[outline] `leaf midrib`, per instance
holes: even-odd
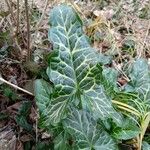
[[[65,46],[67,45],[64,45],[65,47],[69,49],[70,56],[71,62],[73,64],[71,64],[74,71],[75,82],[76,84],[74,85],[76,85],[75,89],[76,89],[75,93],[72,94],[77,94],[78,97],[81,103],[81,95],[78,93],[80,93],[80,89],[77,79],[77,75],[75,69],[75,67],[73,63],[73,59],[72,55],[73,57],[72,53],[74,49],[72,51],[71,49],[71,45],[69,39],[70,35],[69,37],[69,32],[67,32],[67,31],[65,23],[66,22],[63,18],[64,26],[65,27],[63,27],[65,31],[66,36],[68,45],[68,47]],[[62,15],[62,11],[61,14],[61,16],[63,19]],[[71,30],[70,28],[72,27],[68,28]]]

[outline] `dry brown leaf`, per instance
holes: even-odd
[[[15,135],[13,131],[11,130],[13,129],[7,129],[7,127],[4,131],[0,132],[0,150],[16,150],[16,142],[17,140]]]

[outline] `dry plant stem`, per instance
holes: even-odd
[[[13,20],[14,21],[9,21],[9,19],[8,19],[11,29],[12,34],[11,32],[12,36],[14,35],[13,30],[15,29],[16,21],[15,17],[14,16],[13,10],[10,4],[13,3],[9,0],[9,3],[8,0],[5,0],[6,3],[9,9],[11,16],[11,17]],[[21,50],[21,47],[19,45],[16,37],[13,38],[14,42],[21,53],[22,48]],[[13,22],[13,23],[12,24],[12,22]]]
[[[11,21],[10,18],[7,19],[9,23],[11,29],[10,30],[13,40],[20,52],[22,51],[22,50],[18,43],[16,36],[14,38],[13,35],[14,33],[13,32],[14,26],[13,26]]]
[[[19,11],[20,13],[19,4],[18,5],[19,1],[20,0],[17,0],[17,23],[16,20],[14,16],[14,12],[11,6],[10,7],[10,3],[13,3],[9,0],[9,3],[8,0],[5,0],[6,3],[9,9],[11,17],[12,18],[14,23],[13,24],[13,29],[14,29],[16,25],[17,27],[16,33],[20,32],[19,31]],[[24,44],[27,45],[24,39],[22,32],[20,31],[21,36]],[[21,52],[21,49],[18,43],[18,41],[14,42],[16,43],[16,45]],[[17,40],[16,38],[15,40]],[[9,15],[8,16],[9,18]]]
[[[17,27],[16,32],[18,36],[18,32],[21,36],[22,40],[25,46],[26,45],[27,45],[24,39],[24,37],[21,30],[20,29],[19,22],[20,24],[20,18],[19,13],[20,15],[20,10],[19,3],[20,5],[20,0],[17,0],[17,20],[16,25]]]
[[[6,18],[2,18],[1,22],[0,23],[0,27],[1,29],[3,22],[4,24],[5,19]]]
[[[147,46],[148,41],[147,43],[147,37],[149,36],[150,26],[150,21],[149,19],[148,24],[145,34],[145,35],[143,39],[144,40],[139,41],[142,45],[140,49],[137,49],[137,57],[138,59],[142,57],[147,57],[144,55],[146,55],[145,51],[147,51],[144,49],[148,48],[149,49]]]
[[[83,18],[87,20],[86,16],[84,14],[80,8],[77,4],[78,3],[72,2],[70,1],[71,4],[73,8],[83,16]]]
[[[25,40],[24,36],[21,29],[20,28],[20,17],[21,19],[20,15],[22,12],[23,11],[25,10],[22,8],[20,8],[19,4],[16,5],[18,5],[17,8],[18,6],[17,11],[17,28],[16,33],[19,33],[21,36],[23,42],[26,47],[27,45],[27,44]],[[20,0],[16,1],[20,3],[20,1],[18,1]],[[21,11],[19,10],[23,10]],[[17,30],[18,30],[18,31],[17,32]]]
[[[116,70],[117,70],[123,75],[125,80],[129,82],[130,80],[127,76],[122,70],[118,68],[116,63],[113,61],[113,64]]]
[[[19,33],[19,15],[20,11],[19,6],[19,0],[17,0],[17,28],[16,33]]]
[[[145,43],[146,45],[146,40],[148,36],[150,28],[150,20],[148,24],[148,25],[145,36],[143,42],[143,46],[141,50],[142,51],[144,51]]]
[[[36,28],[33,27],[29,30],[32,32],[34,32],[42,30],[48,30],[50,28],[47,26],[44,26]]]
[[[42,29],[44,28],[40,27],[42,21],[44,17],[48,4],[48,1],[50,0],[46,0],[45,3],[45,4],[41,17],[36,26],[35,29],[30,29],[35,32],[35,36],[36,35],[38,30]],[[34,39],[33,37],[31,44],[31,49],[34,45]],[[49,28],[48,26],[47,30]]]
[[[40,26],[45,14],[48,4],[48,1],[50,0],[46,0],[45,3],[45,4],[41,17],[36,26],[36,29],[37,31]]]
[[[23,92],[33,96],[34,95],[30,92],[22,88],[18,87],[18,86],[7,81],[1,77],[0,76],[0,81],[3,82],[12,87]]]
[[[31,61],[31,55],[30,42],[30,28],[29,15],[29,11],[28,6],[29,8],[28,4],[28,0],[25,0],[25,10],[26,16],[27,30],[27,61]]]
[[[49,51],[49,48],[44,47],[39,45],[33,44],[33,47],[47,51]]]
[[[14,25],[16,25],[16,20],[14,16],[13,10],[11,6],[12,2],[13,1],[9,0],[9,3],[8,0],[5,0],[6,3],[8,7],[11,14],[11,16],[14,22]]]

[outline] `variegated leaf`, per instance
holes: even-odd
[[[50,102],[50,96],[52,92],[52,86],[48,83],[45,81],[41,79],[42,80],[36,80],[35,83],[35,93],[36,103],[38,107],[40,112],[39,111],[40,115],[41,123],[45,125],[44,126],[48,126],[50,124],[48,122],[48,125],[47,125],[47,121],[49,117],[47,115],[48,109],[47,105],[48,106]]]
[[[68,141],[69,137],[68,139],[67,134],[66,132],[61,132],[54,140],[54,150],[73,150],[73,148],[71,144],[69,146],[69,139]]]
[[[117,150],[116,144],[110,136],[100,127],[94,119],[91,114],[85,111],[79,111],[75,109],[74,108],[71,112],[71,114],[64,120],[64,124],[65,128],[70,134],[75,141],[76,146],[79,147],[76,149],[81,150],[93,150],[91,149],[98,150]]]
[[[82,28],[82,24],[80,19],[78,15],[76,14],[72,8],[64,5],[59,5],[61,6],[56,7],[51,11],[50,18],[51,27],[49,31],[49,38],[52,44],[54,49],[52,53],[49,58],[49,66],[47,72],[49,79],[53,82],[54,86],[54,92],[50,103],[47,109],[48,110],[47,114],[49,117],[48,122],[54,124],[58,123],[63,117],[64,119],[67,109],[71,101],[77,105],[83,101],[88,107],[87,101],[89,101],[91,108],[88,108],[95,112],[99,118],[104,119],[110,117],[114,117],[116,122],[116,120],[120,122],[121,117],[116,113],[111,104],[111,99],[108,98],[103,87],[100,83],[102,75],[102,69],[99,64],[100,60],[99,61],[99,56],[96,52],[90,45],[87,38],[83,32]]]
[[[142,146],[142,150],[150,150],[150,144],[146,143],[148,142],[143,141]]]
[[[150,69],[148,64],[146,60],[144,59],[137,59],[133,64],[129,75],[131,79],[131,82],[127,85],[126,90],[130,92],[137,92],[139,94],[139,98],[146,104],[149,106],[150,104]]]
[[[114,137],[117,139],[122,140],[126,140],[134,138],[138,136],[140,132],[141,132],[139,127],[138,127],[134,121],[128,118],[124,119],[124,125],[123,123],[122,127],[116,127],[118,126],[114,127],[114,129],[112,131],[113,138]]]

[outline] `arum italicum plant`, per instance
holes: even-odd
[[[131,71],[131,79],[132,83],[127,86],[124,91],[120,91],[116,85],[116,75],[113,69],[104,67],[103,64],[107,64],[107,58],[101,54],[97,53],[90,45],[87,37],[84,33],[82,27],[82,21],[75,11],[70,7],[66,5],[59,5],[50,12],[50,22],[51,26],[49,32],[49,39],[53,46],[53,50],[48,57],[48,61],[47,74],[49,78],[49,82],[42,79],[36,81],[35,86],[35,92],[37,105],[39,109],[40,118],[39,121],[39,127],[46,129],[50,132],[53,140],[53,149],[60,150],[81,150],[79,149],[88,150],[119,150],[118,144],[123,140],[127,140],[135,138],[138,136],[139,148],[140,149],[143,137],[146,129],[149,123],[149,105],[150,93],[144,101],[142,95],[146,95],[144,93],[145,86],[150,86],[145,80],[145,74],[141,79],[141,83],[138,83],[139,79],[138,75],[142,75],[137,68],[135,76],[133,71]],[[121,94],[128,97],[127,100],[121,100],[116,98]],[[137,93],[136,96],[130,98],[131,93]],[[133,66],[133,70],[135,69],[135,65],[140,62],[138,60]],[[117,112],[115,108],[122,111]],[[148,143],[146,143],[146,147],[149,147]],[[106,75],[109,71],[109,76]],[[138,80],[135,80],[137,76]]]
[[[147,127],[148,128],[150,120],[150,112],[147,110],[142,112],[127,104],[113,100],[112,102],[118,106],[119,109],[120,107],[120,109],[129,113],[131,113],[131,115],[135,115],[137,117],[138,121],[137,123],[141,130],[140,134],[137,136],[137,139],[138,149],[141,150],[142,145],[142,141],[144,137],[144,135],[146,131]],[[145,107],[146,109],[146,106],[142,107],[140,107],[144,110]],[[141,105],[139,102],[139,106]],[[130,115],[129,117],[131,117]]]
[[[136,99],[131,100],[130,105],[114,101],[118,106],[120,108],[136,116],[137,118],[138,124],[141,130],[140,134],[137,137],[138,149],[140,150],[142,146],[142,141],[147,128],[148,128],[150,121],[150,71],[148,63],[143,59],[139,59],[133,64],[131,70],[130,68],[130,73],[129,75],[131,79],[131,81],[126,87],[126,91],[129,92],[136,92],[137,94],[138,95],[134,98]],[[134,106],[129,106],[132,105]]]

